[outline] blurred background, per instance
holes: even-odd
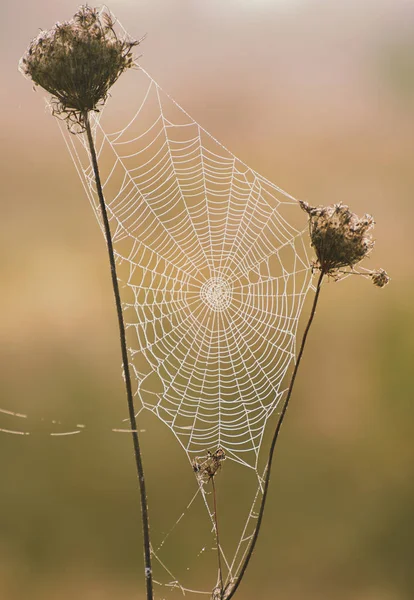
[[[109,7],[135,38],[147,34],[140,63],[201,124],[247,164],[296,197],[316,205],[344,201],[359,214],[374,214],[377,246],[367,266],[386,268],[393,280],[383,291],[358,278],[325,285],[286,424],[278,444],[265,522],[253,560],[236,599],[306,600],[408,600],[414,596],[414,518],[412,364],[414,345],[413,275],[414,93],[414,3],[410,0],[141,0],[114,0]],[[71,17],[78,6],[66,1],[25,1],[4,7],[1,23],[1,180],[0,409],[29,414],[27,420],[0,414],[0,428],[30,431],[29,437],[0,433],[0,599],[127,600],[144,598],[138,497],[130,437],[110,432],[126,417],[117,329],[104,242],[55,122],[45,108],[44,99],[17,71],[18,60],[37,31]],[[167,428],[148,415],[141,422],[154,540],[160,540],[180,515],[195,489],[184,454]],[[194,539],[197,523],[206,513],[194,511],[183,520],[168,559],[180,576],[190,569],[202,589],[210,590],[216,576],[214,554],[203,561],[193,549],[211,541]],[[51,437],[51,420],[87,424],[82,434],[66,438]],[[156,599],[172,597],[167,588],[157,588]],[[235,497],[234,520],[241,518]]]

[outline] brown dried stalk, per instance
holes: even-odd
[[[374,223],[373,218],[367,215],[361,219],[346,206],[341,204],[325,207],[311,207],[306,203],[300,202],[301,208],[307,212],[309,217],[309,228],[311,243],[318,259],[312,263],[312,268],[320,271],[311,311],[302,338],[299,351],[284,404],[272,438],[264,480],[263,494],[256,525],[249,547],[236,580],[227,585],[223,598],[230,600],[236,592],[243,578],[254,551],[262,523],[270,480],[271,470],[275,448],[289,404],[310,329],[314,319],[320,295],[322,283],[325,276],[339,278],[341,273],[363,275],[371,278],[375,286],[384,287],[389,281],[389,275],[382,269],[365,273],[356,272],[354,267],[371,252],[374,242],[369,232],[373,227]],[[344,267],[348,267],[350,271],[344,271]]]
[[[148,509],[144,472],[137,428],[128,359],[125,330],[111,234],[101,182],[96,153],[89,118],[90,111],[97,111],[105,103],[111,87],[123,72],[134,65],[132,50],[139,42],[125,38],[119,38],[114,29],[114,21],[111,15],[88,6],[81,6],[71,21],[59,24],[49,31],[42,31],[32,42],[20,62],[19,67],[23,74],[32,79],[36,86],[40,86],[52,94],[53,115],[65,120],[71,133],[86,132],[95,181],[104,228],[119,328],[121,349],[129,416],[140,494],[143,535],[147,600],[153,600],[153,590]]]

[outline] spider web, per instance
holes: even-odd
[[[261,501],[266,464],[258,461],[266,424],[284,398],[288,388],[287,373],[294,360],[298,322],[307,292],[313,287],[307,247],[308,229],[295,199],[242,162],[179,106],[142,67],[131,75],[129,93],[116,95],[134,99],[118,110],[117,127],[112,124],[113,109],[90,115],[114,246],[128,340],[129,363],[135,384],[134,394],[138,412],[151,411],[174,433],[191,463],[205,460],[207,453],[222,449],[237,469],[248,466],[251,476],[244,526],[234,545],[221,543],[218,549],[222,559],[226,587],[234,582],[249,546]],[[210,482],[198,479],[196,492],[168,534],[151,550],[167,579],[153,581],[181,593],[212,594],[181,583],[167,566],[162,554],[174,534],[179,535],[183,519],[192,509],[196,499],[200,496],[209,514],[208,529],[202,536],[217,539]],[[62,124],[62,132],[102,231],[103,227],[86,137],[70,135]],[[227,509],[232,506],[233,490],[220,478],[221,497],[228,495]],[[206,544],[192,552],[198,558],[218,548]],[[119,128],[119,114],[125,122]]]
[[[308,252],[308,227],[295,199],[242,162],[178,105],[142,67],[121,78],[108,109],[90,115],[114,246],[128,341],[129,363],[134,382],[137,413],[151,412],[172,431],[192,464],[205,461],[208,453],[222,449],[226,457],[226,477],[220,477],[220,502],[232,521],[233,483],[245,473],[250,478],[244,508],[245,520],[234,544],[222,531],[219,549],[209,481],[198,478],[195,492],[174,524],[151,550],[163,573],[163,580],[153,580],[171,591],[212,595],[189,584],[181,584],[166,564],[163,552],[174,538],[173,553],[185,516],[193,511],[199,497],[210,515],[201,537],[216,541],[215,548],[208,542],[190,552],[198,559],[208,552],[220,553],[224,569],[224,585],[231,585],[238,574],[253,533],[262,496],[266,462],[260,453],[267,423],[283,401],[287,391],[289,367],[294,363],[297,328],[306,293],[313,287]],[[103,227],[86,137],[71,135],[61,122],[62,133],[102,231]],[[53,437],[79,434],[87,427],[81,422],[70,427],[53,420]],[[26,414],[0,409],[1,415],[25,422]],[[27,430],[2,428],[2,432],[30,436]],[[130,86],[121,94],[122,78]]]
[[[256,469],[265,424],[285,394],[284,378],[295,356],[295,341],[299,317],[307,291],[312,284],[304,232],[292,224],[297,218],[297,201],[243,163],[207,132],[166,94],[147,72],[141,69],[135,74],[140,80],[139,88],[142,98],[133,117],[119,130],[108,134],[102,124],[102,112],[93,115],[93,129],[122,289],[124,316],[128,337],[130,365],[136,381],[135,397],[144,408],[150,410],[171,429],[190,458],[222,447],[228,457]],[[66,135],[66,141],[99,222],[102,226],[98,201],[85,138]],[[76,143],[80,138],[83,149]]]

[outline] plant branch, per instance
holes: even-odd
[[[221,560],[221,550],[219,532],[218,521],[217,506],[216,491],[214,479],[214,474],[211,478],[213,490],[214,519],[214,523],[215,527],[217,548],[218,564],[218,581],[220,588],[220,598],[223,598],[224,587],[223,582],[223,574]]]
[[[134,407],[126,341],[126,336],[115,261],[112,239],[103,193],[97,159],[89,118],[88,112],[83,112],[83,119],[87,136],[97,191],[103,222],[110,266],[113,290],[118,320],[121,349],[130,424],[133,441],[135,459],[140,491],[143,537],[147,600],[153,600],[153,588],[151,562],[151,552],[148,509],[144,473]]]
[[[315,294],[310,314],[302,339],[296,363],[292,375],[286,398],[271,443],[265,477],[263,495],[256,525],[250,544],[249,548],[238,576],[229,594],[224,596],[226,600],[230,600],[234,595],[242,580],[253,553],[259,534],[261,526],[266,502],[275,447],[287,410],[302,357],[310,328],[314,318],[320,294],[322,281],[325,273],[321,270],[318,280]]]

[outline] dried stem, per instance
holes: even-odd
[[[128,359],[125,329],[114,255],[112,239],[103,193],[95,148],[88,114],[87,110],[83,114],[83,122],[85,126],[94,173],[96,186],[104,227],[110,265],[111,275],[118,320],[124,374],[130,424],[133,441],[135,459],[140,491],[142,521],[144,549],[145,571],[147,600],[153,600],[153,588],[151,562],[151,552],[148,509],[144,473],[136,421]]]
[[[272,463],[274,455],[274,450],[289,403],[300,364],[308,335],[311,326],[314,318],[320,294],[322,281],[325,273],[321,270],[318,280],[313,303],[309,318],[303,335],[297,360],[293,372],[287,394],[271,443],[265,477],[263,495],[256,525],[250,544],[249,548],[238,576],[229,594],[224,596],[226,600],[230,600],[234,595],[242,580],[253,553],[259,534],[262,522],[267,496],[270,479]]]
[[[216,490],[214,479],[214,474],[211,478],[213,493],[214,518],[214,524],[215,528],[217,549],[218,567],[218,581],[220,588],[220,599],[222,599],[224,593],[223,574],[221,560],[221,549],[219,532],[218,519],[217,505]]]

